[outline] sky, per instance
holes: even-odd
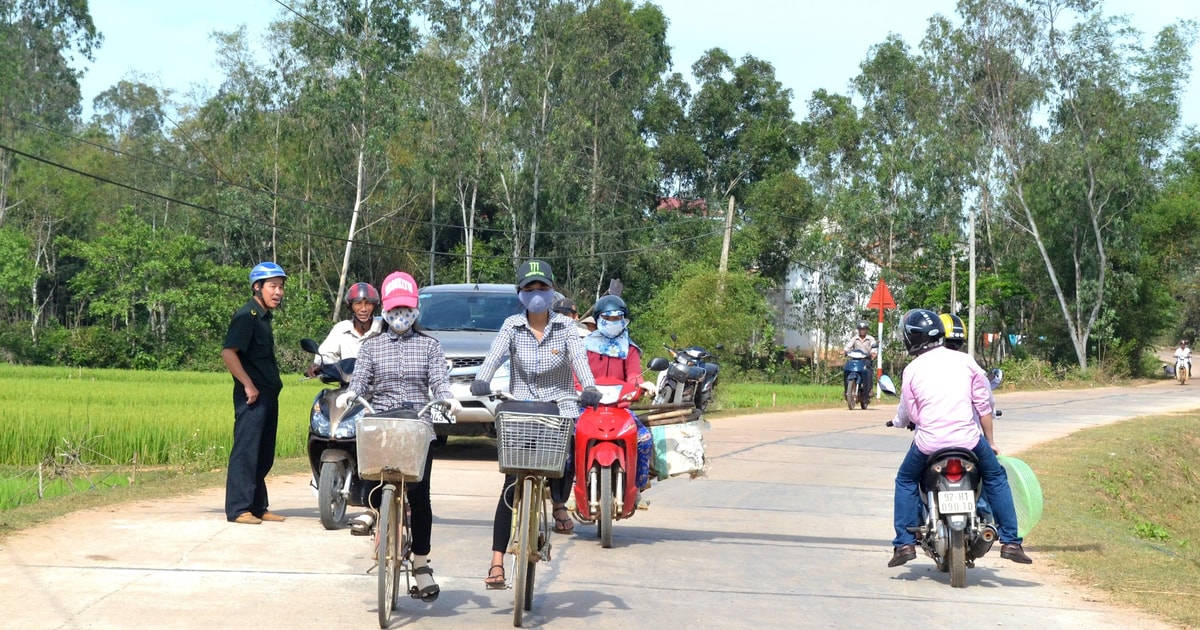
[[[856,0],[850,2],[790,0],[656,0],[670,22],[668,36],[675,70],[690,78],[690,67],[705,50],[719,46],[736,59],[748,54],[772,63],[778,80],[793,91],[793,111],[798,119],[805,116],[809,96],[818,88],[844,94],[870,48],[894,32],[915,48],[924,34],[929,17],[938,13],[953,17],[955,0]],[[283,9],[275,0],[172,0],[91,0],[89,4],[95,23],[105,40],[81,81],[85,120],[91,116],[91,101],[96,95],[132,73],[150,77],[149,83],[172,89],[181,96],[198,89],[200,94],[212,94],[222,77],[215,63],[215,46],[208,34],[214,30],[229,31],[245,24],[253,41],[258,41],[268,23]],[[1104,0],[1106,13],[1128,15],[1147,45],[1161,28],[1181,18],[1200,20],[1200,5],[1178,0]],[[1182,107],[1183,125],[1200,125],[1200,45],[1193,48],[1193,69]]]

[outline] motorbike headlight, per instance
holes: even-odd
[[[328,436],[330,431],[331,425],[330,421],[326,414],[321,410],[319,405],[313,405],[310,421],[310,431],[317,435],[324,436]]]
[[[338,424],[333,437],[340,439],[350,439],[356,437],[356,428],[357,420],[364,415],[364,410],[360,408],[344,416]]]

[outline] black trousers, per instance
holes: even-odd
[[[513,517],[512,508],[517,480],[516,475],[505,475],[504,488],[498,501],[494,517],[493,538],[492,550],[503,553],[507,552]],[[557,503],[565,503],[573,485],[573,467],[569,467],[562,478],[546,480],[553,501]],[[414,532],[414,542],[417,537]]]
[[[433,442],[430,442],[422,481],[415,483],[406,484],[406,493],[411,512],[410,524],[412,535],[412,553],[416,555],[428,555],[431,549],[431,536],[433,517],[430,495],[430,482],[433,458],[432,449]]]
[[[274,463],[279,406],[278,402],[279,392],[261,390],[255,404],[247,404],[247,398],[244,388],[235,385],[233,396],[235,416],[233,441],[229,459],[226,488],[225,512],[228,520],[233,520],[246,511],[259,517],[268,509],[268,495],[265,480]]]

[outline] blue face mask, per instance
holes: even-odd
[[[612,321],[602,318],[597,323],[597,329],[602,335],[608,338],[615,338],[621,335],[627,326],[628,320],[623,318],[619,320]]]
[[[399,307],[384,312],[383,316],[390,328],[398,334],[402,334],[406,332],[412,327],[419,317],[419,311],[417,308],[403,307]]]
[[[554,298],[554,293],[552,289],[545,290],[519,291],[519,298],[525,309],[531,313],[539,314],[549,311]]]

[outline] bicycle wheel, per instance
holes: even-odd
[[[397,561],[397,535],[398,529],[394,486],[389,484],[384,487],[379,508],[379,519],[376,530],[376,555],[378,578],[378,620],[381,628],[387,628],[395,600],[394,596],[396,572],[394,565]]]
[[[530,517],[540,496],[535,500],[533,478],[524,477],[521,485],[515,489],[516,494],[514,500],[517,542],[514,564],[514,600],[513,621],[514,627],[521,627],[527,601],[527,589],[532,590],[530,570],[532,546],[537,540],[530,537],[533,521]]]

